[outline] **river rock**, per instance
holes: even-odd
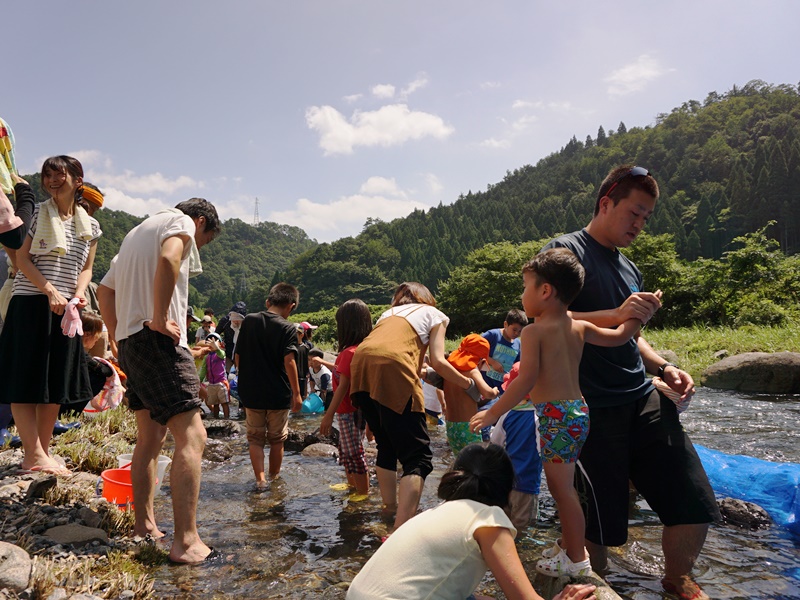
[[[203,459],[213,462],[224,462],[232,458],[234,454],[233,448],[228,443],[221,440],[213,439],[208,439],[203,454]]]
[[[284,449],[287,451],[300,452],[305,448],[316,443],[328,444],[334,446],[338,446],[339,432],[335,427],[331,427],[331,436],[323,436],[317,431],[311,433],[292,430],[288,432],[287,440],[284,443]]]
[[[736,391],[777,394],[789,394],[800,393],[800,353],[788,352],[771,353],[753,352],[740,354],[725,358],[706,369],[701,378],[701,382],[703,386]]]
[[[46,600],[65,600],[69,597],[66,589],[62,588],[56,588],[47,596]]]
[[[78,509],[78,515],[81,520],[87,527],[98,528],[102,522],[102,518],[100,514],[88,507],[82,507]]]
[[[47,475],[38,477],[31,482],[28,488],[26,496],[28,498],[44,498],[46,492],[57,486],[57,477],[54,475]]]
[[[331,457],[336,458],[338,457],[338,451],[336,447],[332,445],[323,443],[314,443],[304,448],[301,453],[304,457],[314,457],[327,458]]]
[[[53,527],[44,532],[44,535],[59,544],[81,546],[94,541],[98,541],[104,543],[108,543],[108,536],[104,530],[72,523],[70,524]]]
[[[208,419],[203,421],[204,426],[209,437],[216,438],[229,438],[237,436],[242,433],[242,426],[235,421],[226,419]]]
[[[0,542],[0,589],[6,588],[15,592],[20,592],[27,588],[32,570],[32,560],[26,551],[12,544],[5,542]]]
[[[551,600],[564,589],[567,584],[592,584],[597,586],[594,595],[597,600],[621,600],[621,597],[610,588],[607,583],[592,571],[590,575],[584,576],[568,577],[570,576],[551,577],[537,572],[536,576],[532,581],[533,586],[540,595],[547,600]]]
[[[772,520],[767,512],[761,507],[753,503],[737,499],[729,498],[725,498],[718,502],[719,508],[724,522],[741,527],[753,529],[757,529],[769,527],[772,523]]]

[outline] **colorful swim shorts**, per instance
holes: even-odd
[[[536,409],[539,420],[539,441],[541,458],[543,462],[565,463],[574,463],[578,458],[589,431],[589,410],[583,398],[575,400],[558,401],[551,403],[542,403],[536,404]]]
[[[483,441],[481,434],[470,431],[470,422],[455,422],[447,421],[446,425],[447,439],[451,449],[454,454],[458,454],[463,448],[472,443],[479,443]]]

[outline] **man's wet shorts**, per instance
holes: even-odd
[[[176,346],[168,336],[145,328],[118,343],[120,366],[127,376],[127,395],[129,408],[135,411],[145,409],[149,410],[151,419],[164,426],[174,416],[192,410],[201,408],[202,403],[199,397],[200,384],[193,359],[189,350],[182,346]]]

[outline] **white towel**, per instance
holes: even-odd
[[[66,254],[66,232],[64,222],[59,215],[58,207],[54,199],[50,198],[40,205],[37,220],[36,229],[31,246],[31,254],[43,255],[53,251],[62,256]],[[74,218],[77,237],[85,241],[92,240],[92,231],[91,222],[87,212],[81,206],[75,206]]]

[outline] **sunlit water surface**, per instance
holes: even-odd
[[[376,480],[369,500],[353,503],[346,492],[332,490],[330,486],[344,482],[344,470],[331,459],[316,459],[286,452],[280,479],[264,492],[256,493],[244,438],[231,440],[237,456],[223,464],[204,462],[198,521],[203,539],[224,554],[226,560],[220,565],[195,567],[163,567],[157,572],[155,590],[158,597],[321,599],[344,598],[348,583],[380,544],[392,518],[382,514]],[[725,452],[776,461],[800,462],[800,396],[770,397],[700,389],[689,410],[681,417],[694,442]],[[713,525],[694,574],[711,598],[800,598],[800,542],[777,527],[759,531],[748,531],[724,525]],[[612,549],[609,582],[622,597],[640,600],[664,598],[659,581],[664,568],[660,547],[661,527],[653,512],[640,500],[632,511],[629,541],[624,547]],[[544,486],[540,519],[519,542],[520,554],[531,576],[542,549],[550,545],[558,534],[553,503]],[[440,478],[452,459],[443,430],[432,432],[435,470],[426,481],[421,510],[437,505],[435,493]],[[168,488],[155,507],[161,524],[171,527],[171,507]],[[319,416],[292,415],[290,428],[312,431],[318,426]],[[505,597],[489,575],[479,589],[500,599]]]

